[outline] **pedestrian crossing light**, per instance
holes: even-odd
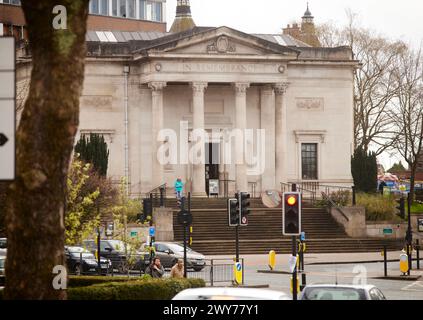
[[[299,236],[301,233],[301,194],[297,192],[287,192],[289,193],[284,193],[283,198],[284,199],[283,204],[282,213],[283,219],[282,223],[283,227],[283,235],[288,236]]]
[[[243,226],[247,226],[248,224],[248,216],[250,213],[250,194],[246,193],[241,193],[240,196],[241,208],[240,221],[240,225]]]
[[[239,213],[238,204],[238,200],[237,198],[235,199],[228,199],[228,210],[229,222],[229,226],[238,226],[239,220]]]

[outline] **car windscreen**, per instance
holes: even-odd
[[[311,287],[305,289],[303,296],[303,300],[366,300],[366,296],[363,289],[347,288],[342,288],[320,287]]]
[[[107,243],[115,250],[119,252],[125,252],[125,244],[123,241],[117,240],[108,240]],[[126,244],[126,249],[129,253],[130,252],[132,248],[131,247],[129,244]]]
[[[7,240],[5,239],[0,239],[0,249],[7,249]]]
[[[184,252],[184,247],[182,245],[176,244],[167,244],[168,248],[174,252]],[[193,252],[193,250],[188,247],[187,248],[187,252]]]
[[[71,252],[69,253],[73,256],[72,257],[76,258],[80,258],[82,257],[84,259],[94,259],[94,260],[96,259],[94,255],[95,254],[93,254],[89,252]]]

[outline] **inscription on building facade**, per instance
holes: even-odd
[[[322,98],[297,98],[296,101],[297,108],[301,109],[318,111],[322,111],[324,108],[324,99]]]

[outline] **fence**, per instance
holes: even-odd
[[[345,196],[349,198],[349,202],[354,206],[356,201],[355,200],[355,189],[352,185],[352,187],[329,185],[320,184],[319,182],[302,182],[298,183],[281,183],[281,192],[288,192],[292,191],[292,186],[295,185],[297,186],[297,191],[302,193],[304,200],[312,203],[313,205],[318,200],[324,199],[331,196],[335,194],[345,194]]]
[[[100,262],[101,268],[98,268],[98,262],[96,256],[90,252],[73,251],[66,251],[66,262],[69,273],[79,275],[85,275],[134,276],[142,276],[149,261],[149,256],[145,255],[127,255],[127,257],[109,257],[109,259],[102,257]],[[201,271],[196,271],[191,268],[186,269],[188,278],[201,279],[211,286],[213,286],[218,283],[232,283],[234,280],[234,260],[230,259],[206,259],[204,267]],[[165,276],[170,276],[170,270],[173,265],[162,258],[163,267],[166,269]],[[243,269],[244,271],[244,259],[240,259]],[[244,277],[241,283],[244,284]]]
[[[213,286],[218,283],[232,283],[234,280],[234,260],[230,259],[212,259],[210,260],[206,260],[206,264],[203,270],[197,272],[188,270],[187,274],[189,278],[202,279],[211,286]],[[242,265],[242,269],[244,270],[244,259],[241,258],[240,261]],[[244,284],[244,276],[241,283]]]

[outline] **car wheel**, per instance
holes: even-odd
[[[193,268],[195,272],[199,272],[203,270],[203,267],[195,267]]]
[[[81,275],[81,268],[80,264],[76,264],[74,267],[74,273],[77,275]]]
[[[178,260],[179,259],[175,259],[173,260],[172,260],[170,268],[171,268],[177,264]]]
[[[124,274],[126,274],[128,271],[128,267],[126,265],[122,264],[118,267],[118,269],[119,273]]]

